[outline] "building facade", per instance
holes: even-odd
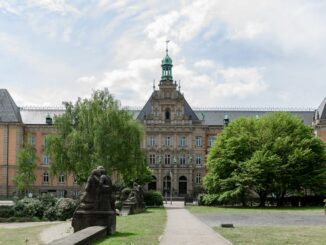
[[[162,69],[161,79],[158,85],[158,89],[154,89],[147,102],[141,110],[131,110],[135,118],[145,126],[145,135],[142,146],[146,153],[148,163],[153,172],[152,182],[144,188],[151,190],[157,190],[167,195],[180,196],[191,195],[199,190],[206,172],[206,156],[210,148],[225,126],[231,121],[239,117],[259,117],[266,113],[279,110],[242,109],[193,110],[185,98],[179,86],[173,79],[172,70],[174,64],[167,51],[161,65]],[[16,192],[13,180],[16,172],[17,156],[24,141],[35,146],[37,158],[36,179],[33,187],[35,194],[49,192],[59,197],[66,196],[79,196],[79,187],[74,180],[73,176],[50,176],[48,169],[51,162],[44,150],[47,135],[55,133],[53,125],[51,121],[54,115],[60,115],[65,111],[61,108],[52,108],[38,107],[30,108],[18,107],[6,89],[0,89],[0,197],[10,197]],[[300,117],[306,125],[311,125],[316,136],[326,142],[326,97],[316,110],[286,110]]]

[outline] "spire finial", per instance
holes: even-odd
[[[178,84],[179,93],[181,88],[181,83],[179,79],[179,86]]]
[[[153,81],[153,91],[155,91],[155,78]]]
[[[168,56],[168,43],[171,41],[169,40],[164,41],[166,42],[166,53]]]

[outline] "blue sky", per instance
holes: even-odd
[[[159,82],[161,71],[160,62],[165,52],[165,40],[170,39],[169,53],[174,62],[173,73],[174,79],[181,82],[181,89],[189,103],[195,107],[317,107],[326,95],[326,0],[273,0],[268,1],[254,0],[216,0],[152,1],[66,0],[0,0],[0,87],[8,89],[18,105],[37,105],[41,106],[60,105],[62,101],[74,101],[79,97],[88,97],[94,89],[106,87],[125,106],[143,106],[151,94],[153,81]]]

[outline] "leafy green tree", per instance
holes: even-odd
[[[325,187],[326,180],[325,159],[325,147],[323,142],[312,134],[311,128],[303,124],[301,120],[289,113],[280,113],[270,113],[259,119],[247,118],[241,118],[232,122],[223,131],[209,153],[207,166],[208,172],[204,180],[204,185],[208,192],[219,194],[219,201],[241,200],[245,206],[246,199],[250,193],[254,192],[258,194],[260,198],[260,205],[264,207],[266,198],[269,194],[275,196],[277,201],[278,205],[282,205],[286,194],[302,195],[306,189],[319,194]]]
[[[151,180],[151,173],[146,163],[144,152],[141,150],[140,145],[143,135],[143,128],[141,124],[134,120],[131,114],[126,110],[121,109],[118,102],[112,96],[107,89],[101,90],[95,91],[90,99],[80,99],[74,104],[66,102],[64,104],[66,109],[64,114],[59,116],[55,117],[55,126],[57,130],[57,134],[49,137],[47,149],[51,158],[51,163],[50,170],[52,174],[57,175],[63,172],[70,173],[76,176],[78,183],[82,183],[86,181],[92,169],[100,165],[104,166],[110,175],[114,172],[118,172],[126,185],[136,180],[142,183]]]
[[[36,168],[36,162],[37,158],[36,156],[35,149],[32,144],[27,144],[19,151],[18,155],[18,159],[16,171],[16,175],[14,176],[13,181],[19,192],[24,195],[29,191],[31,185],[35,182],[36,178],[34,172]]]

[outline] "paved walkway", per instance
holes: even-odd
[[[200,244],[211,245],[227,245],[231,244],[230,242],[214,231],[208,226],[202,222],[184,208],[183,202],[173,202],[171,206],[170,203],[164,205],[167,211],[167,224],[163,235],[160,241],[160,245],[196,245]]]

